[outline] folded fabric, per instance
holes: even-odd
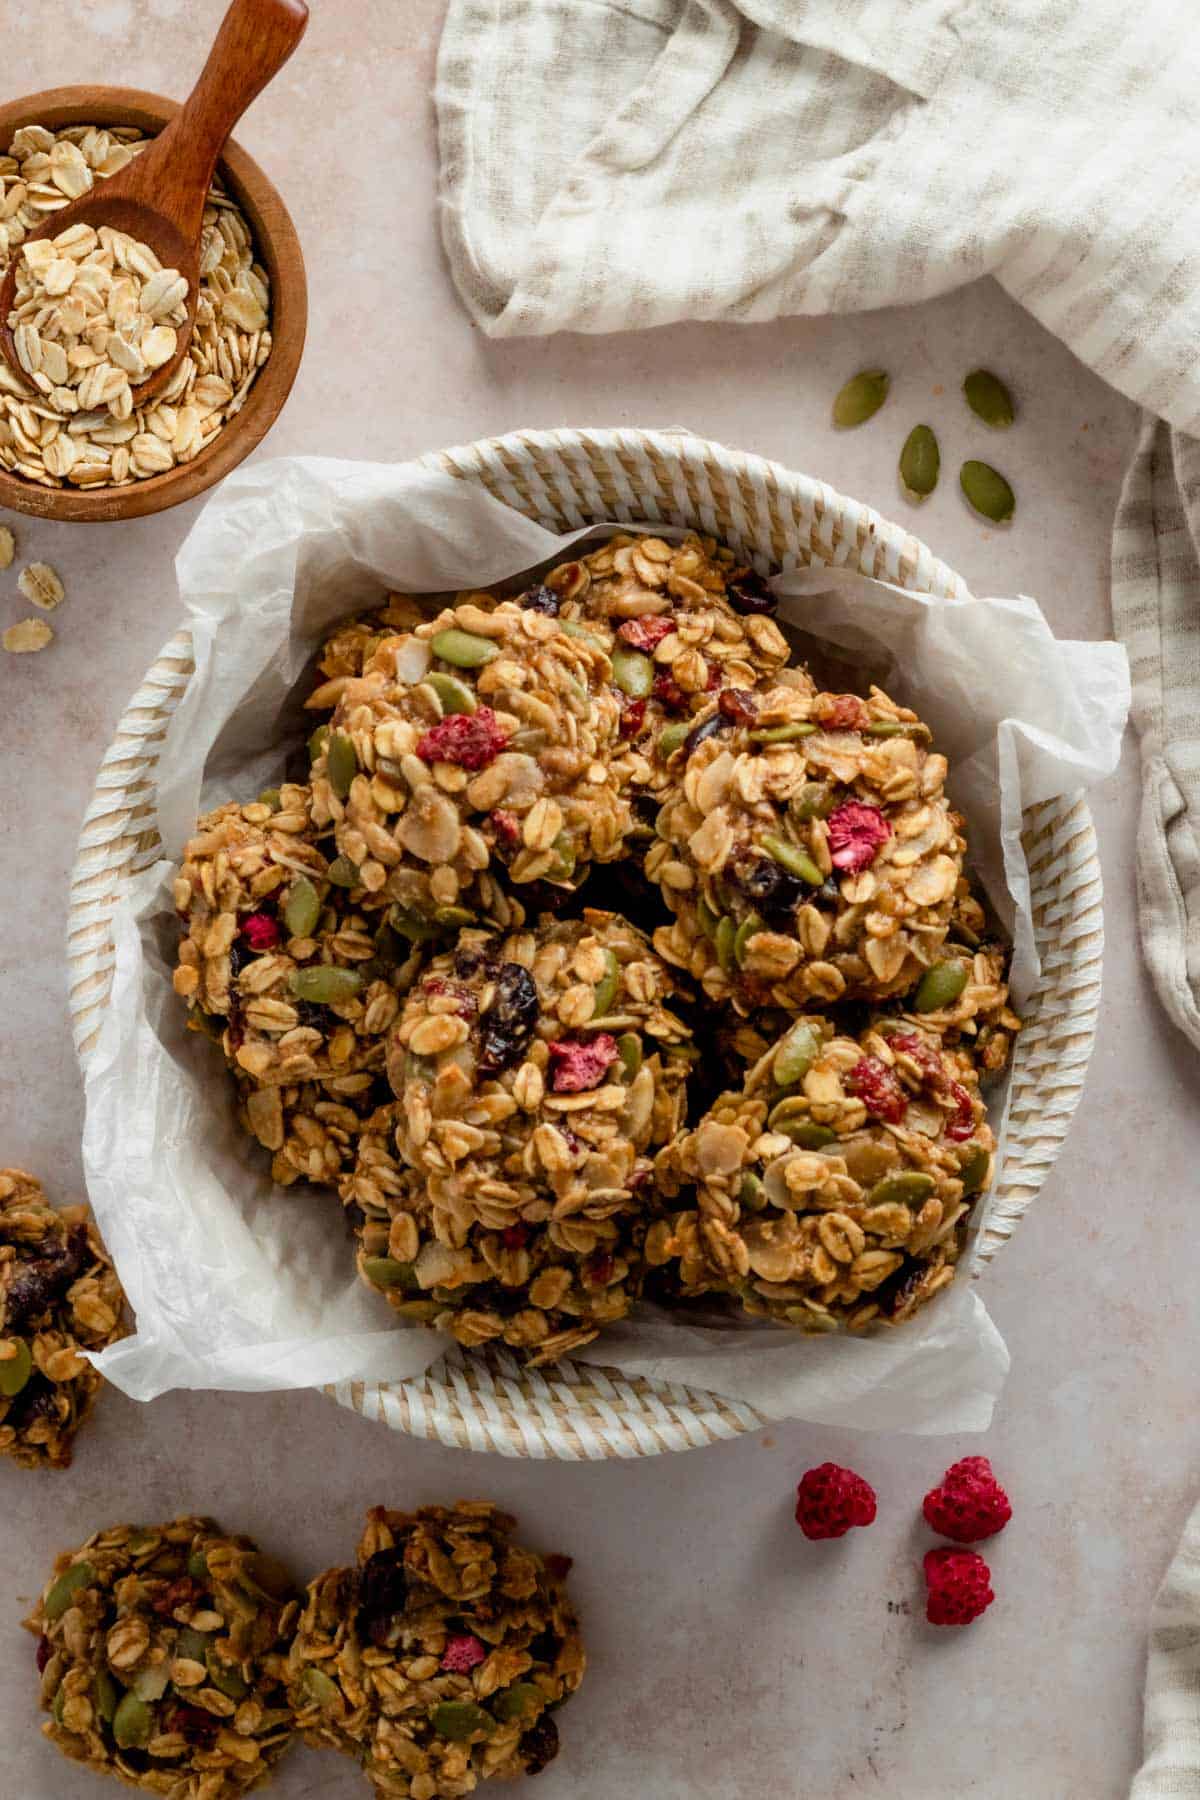
[[[1188,0],[853,0],[449,0],[437,76],[443,233],[454,279],[473,317],[491,335],[624,330],[690,318],[750,321],[919,301],[988,272],[1113,386],[1183,433],[1200,433],[1200,109],[1196,104],[1200,7]],[[1196,447],[1150,423],[1127,487],[1115,544],[1114,614],[1133,656],[1146,785],[1138,855],[1146,952],[1170,1016],[1200,1045],[1200,676],[1200,575],[1196,553],[1200,476]]]
[[[1180,1546],[1157,1595],[1151,1618],[1144,1719],[1144,1762],[1133,1783],[1130,1800],[1193,1800],[1200,1792],[1200,1505],[1190,1516]]]

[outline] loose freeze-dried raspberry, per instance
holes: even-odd
[[[629,702],[623,709],[619,723],[619,737],[626,740],[638,736],[644,725],[647,701],[644,697]]]
[[[817,703],[816,713],[824,726],[831,730],[862,730],[869,722],[869,713],[863,701],[852,693],[827,697]]]
[[[866,1056],[853,1066],[846,1077],[846,1084],[850,1092],[860,1098],[871,1114],[887,1123],[901,1123],[907,1108],[907,1101],[896,1075],[879,1059],[873,1056]]]
[[[250,915],[242,921],[241,934],[253,950],[262,952],[272,948],[278,944],[281,934],[277,920],[268,913],[258,912]]]
[[[951,1080],[948,1091],[956,1106],[956,1111],[946,1125],[945,1130],[946,1137],[955,1142],[965,1142],[973,1136],[975,1129],[974,1107],[969,1092],[959,1083]]]
[[[851,1528],[869,1526],[876,1518],[877,1509],[875,1492],[864,1479],[854,1472],[829,1461],[806,1472],[798,1485],[795,1517],[806,1537],[816,1540],[843,1537]]]
[[[928,1589],[926,1616],[931,1624],[959,1626],[971,1623],[991,1605],[995,1597],[990,1585],[990,1572],[984,1559],[973,1551],[942,1546],[929,1551],[924,1558],[924,1571]]]
[[[892,835],[892,827],[878,808],[870,804],[854,800],[848,800],[841,803],[828,817],[827,825],[832,861],[835,868],[849,872],[856,872],[868,866],[874,859],[879,849]]]
[[[664,674],[657,674],[653,682],[652,695],[669,711],[681,711],[685,704],[685,697],[681,688],[673,678]]]
[[[422,735],[416,746],[416,755],[429,764],[440,761],[455,764],[473,772],[478,771],[492,762],[508,741],[507,736],[500,728],[493,709],[482,705],[472,714],[452,714],[444,718]]]
[[[441,1663],[442,1670],[450,1673],[466,1674],[486,1660],[488,1652],[480,1639],[470,1634],[448,1637]]]
[[[676,628],[674,622],[670,617],[655,615],[625,620],[618,629],[618,636],[625,642],[642,651],[651,651]]]
[[[616,1040],[610,1033],[602,1032],[589,1040],[561,1038],[547,1045],[551,1066],[551,1090],[560,1093],[570,1093],[590,1090],[598,1085],[618,1053]]]
[[[926,1495],[923,1504],[924,1517],[933,1530],[960,1543],[971,1543],[999,1533],[1011,1519],[1012,1509],[1007,1495],[996,1479],[989,1460],[981,1455],[961,1459],[946,1471],[940,1484]]]

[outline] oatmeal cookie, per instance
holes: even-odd
[[[571,893],[593,864],[622,856],[631,816],[610,763],[620,712],[611,681],[610,634],[507,601],[487,607],[472,598],[379,645],[360,678],[347,683],[313,767],[314,816],[320,829],[332,825],[338,849],[371,906],[389,906],[394,926],[420,940],[484,919],[503,926],[523,922],[520,891],[545,882]]]
[[[18,1169],[0,1169],[0,1455],[10,1455],[20,1466],[64,1468],[70,1465],[74,1437],[94,1403],[103,1380],[80,1352],[102,1350],[125,1334],[123,1294],[115,1272],[86,1206],[51,1208],[37,1178]]]
[[[582,1639],[564,1587],[571,1559],[530,1552],[511,1541],[516,1520],[486,1503],[462,1501],[453,1507],[426,1506],[411,1514],[374,1507],[369,1513],[355,1568],[330,1569],[311,1582],[289,1661],[289,1688],[298,1728],[312,1745],[337,1749],[358,1759],[382,1800],[458,1800],[488,1778],[538,1774],[558,1753],[559,1739],[554,1710],[579,1687],[586,1666]]]
[[[948,930],[965,848],[960,821],[944,797],[946,759],[929,748],[927,727],[876,688],[867,699],[777,687],[761,695],[729,689],[705,708],[672,758],[678,782],[657,816],[657,841],[646,856],[646,872],[657,881],[676,920],[654,934],[658,953],[700,980],[709,999],[730,1003],[744,1017],[771,1005],[795,1011],[849,997],[879,998],[908,991],[936,960]]]
[[[182,1518],[158,1527],[119,1526],[98,1532],[76,1551],[64,1553],[26,1626],[37,1638],[42,1705],[51,1715],[44,1734],[68,1757],[167,1800],[228,1800],[262,1783],[291,1741],[293,1721],[284,1686],[285,1664],[302,1592],[285,1569],[245,1537],[228,1537],[208,1518]]]
[[[938,1033],[906,1019],[883,1020],[857,1037],[837,1035],[828,1018],[802,1015],[751,1069],[741,1092],[725,1094],[699,1126],[660,1154],[656,1172],[660,1193],[685,1197],[685,1209],[649,1227],[645,1254],[652,1267],[673,1269],[684,1293],[727,1293],[737,1298],[746,1312],[813,1332],[903,1321],[952,1280],[975,1198],[990,1183],[994,1143],[970,1057],[944,1047]]]

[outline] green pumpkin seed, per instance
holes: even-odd
[[[458,929],[474,923],[476,915],[468,909],[457,905],[445,905],[436,907],[433,918],[437,924],[448,929]]]
[[[560,833],[556,838],[552,847],[555,853],[554,859],[546,872],[546,878],[552,881],[563,882],[568,881],[575,871],[577,860],[576,846],[568,834]]]
[[[309,1664],[303,1672],[302,1685],[312,1700],[323,1707],[328,1707],[338,1700],[340,1691],[335,1682],[321,1670]]]
[[[739,968],[744,965],[749,939],[764,929],[764,921],[755,913],[753,913],[738,926],[733,945],[734,960]]]
[[[274,812],[280,810],[281,800],[280,789],[276,787],[263,790],[258,797],[259,804],[266,805]]]
[[[389,910],[388,919],[391,926],[400,936],[411,942],[417,943],[431,941],[442,935],[441,930],[434,921],[422,915],[408,911],[395,903]]]
[[[137,1671],[130,1678],[129,1689],[138,1699],[148,1704],[155,1702],[160,1699],[165,1692],[170,1680],[169,1668],[166,1663]]]
[[[476,696],[471,687],[456,677],[445,672],[431,671],[425,678],[425,682],[437,696],[442,708],[443,715],[472,714],[476,712],[478,704]]]
[[[819,1150],[837,1141],[837,1134],[830,1128],[810,1121],[796,1126],[787,1133],[798,1147],[809,1150]]]
[[[1015,510],[1015,496],[1009,483],[1000,473],[982,461],[968,460],[962,466],[960,473],[960,485],[965,498],[975,511],[993,523],[1004,523],[1012,518]]]
[[[787,724],[751,730],[748,735],[750,742],[767,745],[795,741],[817,732],[818,727],[814,722],[795,721]]]
[[[605,960],[605,972],[595,985],[593,1019],[604,1018],[611,1010],[619,988],[621,971],[617,957],[611,949],[607,949],[603,952]]]
[[[71,1565],[54,1583],[47,1594],[43,1608],[45,1618],[53,1623],[62,1618],[72,1604],[76,1594],[86,1587],[94,1580],[95,1572],[90,1562],[83,1561]]]
[[[145,1747],[154,1733],[155,1719],[152,1709],[132,1693],[126,1693],[117,1706],[112,1722],[112,1734],[118,1747],[124,1749]]]
[[[934,1190],[936,1184],[933,1176],[918,1171],[903,1171],[884,1177],[871,1188],[867,1197],[867,1204],[873,1206],[897,1203],[910,1206],[920,1206]]]
[[[962,384],[962,390],[968,405],[977,416],[992,428],[1005,429],[1013,423],[1015,409],[1010,390],[995,374],[983,369],[976,369],[967,375]]]
[[[603,640],[576,620],[561,618],[559,622],[561,631],[572,639],[586,643],[593,650],[607,654],[607,645]]]
[[[940,452],[935,434],[929,426],[918,423],[910,432],[902,448],[899,460],[899,472],[902,483],[909,498],[919,503],[928,497],[936,488],[940,470]]]
[[[96,1672],[93,1683],[93,1703],[100,1718],[106,1723],[112,1723],[121,1698],[121,1690],[111,1673],[106,1667],[100,1667]]]
[[[330,729],[328,724],[322,724],[313,732],[308,740],[308,752],[311,764],[315,764],[321,754],[330,735]]]
[[[714,941],[720,915],[711,908],[705,899],[701,896],[697,901],[697,918],[702,932],[710,941]]]
[[[963,1184],[964,1192],[968,1194],[977,1192],[985,1183],[991,1163],[991,1155],[986,1147],[977,1146],[959,1171],[959,1177]]]
[[[319,896],[313,883],[307,876],[299,875],[293,882],[283,909],[284,921],[290,936],[294,938],[304,938],[311,935],[320,917],[321,907]]]
[[[479,668],[494,660],[499,654],[498,646],[488,638],[456,628],[447,628],[435,634],[431,641],[431,649],[434,656],[457,667],[468,668]]]
[[[326,771],[333,792],[339,798],[344,799],[348,796],[351,786],[359,768],[358,760],[352,740],[345,733],[333,733],[328,740]]]
[[[362,985],[362,978],[357,970],[322,965],[315,967],[292,970],[288,980],[289,991],[294,998],[319,1004],[335,1004],[348,1000],[358,993]]]
[[[621,1035],[617,1041],[618,1053],[626,1078],[632,1080],[638,1073],[642,1065],[643,1055],[641,1041],[636,1033],[629,1032]]]
[[[11,1399],[22,1392],[29,1380],[33,1369],[32,1357],[28,1344],[22,1338],[7,1340],[10,1348],[15,1347],[15,1354],[0,1363],[0,1397]]]
[[[806,1021],[801,1020],[792,1027],[778,1045],[772,1061],[772,1076],[779,1088],[787,1088],[802,1080],[820,1053],[822,1041],[818,1030]]]
[[[349,890],[359,885],[360,873],[356,864],[349,858],[340,854],[329,866],[327,873],[330,883],[338,887]]]
[[[845,383],[834,399],[832,413],[834,425],[841,429],[854,428],[866,422],[882,407],[888,395],[890,378],[884,370],[862,370]]]
[[[190,1627],[185,1627],[180,1633],[176,1643],[174,1654],[176,1659],[196,1662],[205,1666],[210,1645],[210,1637]]]
[[[822,886],[825,878],[814,860],[797,845],[773,834],[766,834],[761,841],[763,849],[779,864],[811,885]]]
[[[770,1129],[786,1132],[790,1121],[798,1125],[806,1117],[810,1104],[804,1095],[787,1094],[776,1102],[769,1113],[767,1122]]]
[[[430,1324],[444,1308],[437,1300],[404,1301],[393,1309],[397,1316],[407,1319],[415,1324]]]
[[[650,694],[654,684],[654,666],[650,657],[635,649],[617,645],[612,655],[612,677],[615,684],[621,691],[634,698],[642,698]]]
[[[913,724],[895,720],[881,720],[870,723],[866,729],[866,734],[878,738],[885,738],[894,737],[906,734],[914,729]]]
[[[738,1192],[739,1205],[750,1211],[760,1210],[763,1204],[763,1184],[759,1176],[752,1171],[746,1171],[742,1176]]]
[[[221,1693],[231,1700],[240,1701],[249,1695],[249,1687],[237,1668],[222,1662],[210,1647],[206,1659],[206,1666],[211,1684]]]
[[[664,760],[668,760],[682,745],[690,732],[690,724],[686,721],[679,721],[665,727],[658,737],[656,746],[658,755]]]
[[[714,944],[719,965],[722,970],[728,972],[733,965],[734,949],[737,928],[734,921],[728,914],[719,920],[714,939]]]
[[[475,1703],[468,1701],[453,1701],[440,1703],[434,1710],[432,1721],[435,1732],[453,1742],[466,1742],[478,1733],[491,1734],[495,1723],[491,1716]]]
[[[524,1716],[536,1709],[541,1697],[541,1690],[530,1683],[517,1683],[496,1695],[493,1701],[493,1709],[496,1716],[505,1723]]]
[[[61,1726],[63,1722],[64,1709],[67,1696],[65,1688],[60,1686],[51,1705],[51,1715],[54,1721]]]
[[[934,965],[926,971],[916,991],[913,1008],[920,1013],[927,1013],[939,1010],[951,1005],[959,998],[968,983],[969,971],[964,962],[945,961]]]
[[[193,1579],[203,1582],[207,1582],[209,1578],[209,1571],[205,1554],[200,1551],[194,1551],[189,1555],[187,1565],[188,1573]]]
[[[401,1288],[407,1291],[415,1291],[419,1286],[413,1264],[382,1256],[364,1257],[361,1267],[363,1274],[372,1285],[384,1289]]]

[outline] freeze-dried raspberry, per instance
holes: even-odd
[[[819,698],[813,710],[828,730],[862,730],[869,722],[869,713],[863,701],[857,696],[850,694],[843,694],[835,696],[826,696]]]
[[[587,1091],[597,1086],[618,1054],[616,1040],[610,1033],[602,1032],[589,1040],[561,1038],[547,1045],[551,1066],[550,1086],[553,1092],[568,1093]]]
[[[866,1056],[853,1066],[846,1077],[846,1085],[850,1092],[861,1099],[869,1112],[884,1122],[896,1124],[901,1122],[907,1109],[907,1101],[903,1090],[895,1074],[879,1059],[873,1056]]]
[[[441,1663],[442,1670],[451,1673],[466,1674],[486,1660],[488,1652],[480,1639],[471,1634],[448,1637]]]
[[[495,810],[489,816],[497,844],[511,849],[521,841],[520,825],[516,815],[507,810]]]
[[[968,1624],[981,1615],[992,1603],[995,1597],[990,1585],[990,1572],[986,1563],[976,1552],[943,1546],[927,1552],[924,1558],[924,1571],[928,1589],[926,1616],[931,1624],[960,1626]]]
[[[623,709],[619,723],[619,737],[626,740],[637,737],[643,728],[647,706],[647,699],[641,698],[629,702]]]
[[[854,1472],[829,1461],[806,1472],[798,1485],[795,1517],[806,1537],[816,1540],[842,1537],[853,1527],[865,1527],[874,1522],[877,1513],[876,1496],[869,1484]]]
[[[945,1136],[953,1142],[965,1142],[973,1136],[975,1131],[974,1109],[970,1094],[960,1083],[953,1081],[949,1084],[949,1093],[956,1105],[955,1113],[945,1126]]]
[[[865,868],[873,861],[879,849],[892,835],[892,828],[878,807],[860,801],[846,800],[829,815],[827,825],[832,861],[835,868],[849,872],[856,872]]]
[[[416,745],[416,754],[426,763],[445,762],[455,764],[473,772],[480,770],[492,762],[508,741],[507,736],[500,728],[493,709],[481,705],[473,714],[452,714],[442,719],[421,736]]]
[[[924,1517],[933,1530],[960,1543],[970,1543],[997,1534],[1011,1520],[1012,1508],[1007,1495],[996,1479],[989,1460],[981,1455],[962,1459],[947,1470],[940,1484],[926,1495],[923,1504]]]
[[[261,952],[271,949],[279,943],[281,935],[279,924],[273,916],[262,911],[248,915],[242,922],[240,933],[253,950]]]
[[[669,617],[653,615],[624,621],[618,629],[618,635],[623,641],[640,650],[650,652],[675,629],[674,621]]]
[[[946,1092],[949,1086],[949,1078],[943,1061],[935,1047],[917,1033],[893,1033],[888,1036],[889,1046],[894,1050],[902,1052],[917,1064],[925,1086],[935,1093]]]

